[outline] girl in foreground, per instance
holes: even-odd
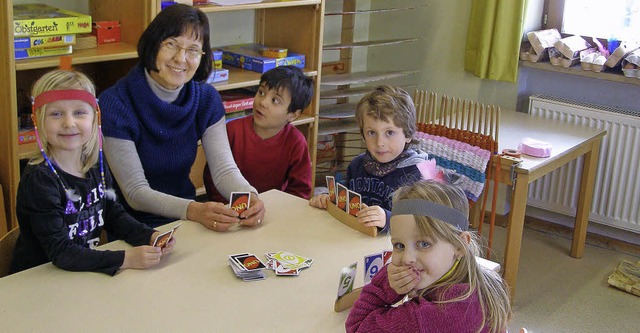
[[[430,181],[422,181],[397,190],[394,195],[390,226],[393,249],[392,263],[382,269],[363,290],[350,313],[346,323],[346,332],[505,332],[511,315],[510,298],[505,283],[496,272],[484,269],[478,265],[475,258],[479,253],[479,247],[472,233],[468,231],[468,201],[463,191],[452,186]],[[396,307],[392,307],[407,295],[409,299]]]

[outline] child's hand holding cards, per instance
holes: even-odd
[[[164,248],[169,242],[172,238],[174,233],[181,225],[181,223],[179,223],[171,229],[157,236],[154,241],[153,246],[156,247]]]

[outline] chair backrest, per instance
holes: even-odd
[[[417,112],[417,138],[420,142],[420,148],[435,158],[439,168],[457,171],[461,178],[457,184],[464,189],[471,203],[477,200],[483,189],[488,171],[487,166],[492,154],[497,154],[498,127],[500,108],[493,106],[486,106],[477,102],[468,101],[453,97],[443,96],[440,100],[440,108],[435,107],[438,102],[436,94],[418,90],[414,95],[414,102]]]
[[[494,162],[491,168],[491,160],[493,156],[498,154],[498,135],[499,131],[500,107],[460,99],[454,97],[442,96],[438,107],[437,94],[417,90],[414,95],[414,101],[417,113],[417,136],[421,142],[420,145],[428,154],[433,155],[439,168],[454,170],[461,175],[459,180],[455,184],[464,189],[471,205],[475,203],[493,175],[495,180],[498,173],[498,164]],[[488,240],[487,258],[492,245],[493,231],[496,211],[497,187],[498,182],[494,181],[493,193],[490,218],[490,230]],[[477,232],[481,233],[487,199],[487,195],[483,196]]]
[[[19,234],[19,226],[10,231],[0,239],[0,278],[5,276],[9,274],[10,268],[11,263],[13,255],[13,251]]]

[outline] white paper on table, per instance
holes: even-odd
[[[243,4],[247,4],[258,3],[263,2],[263,0],[209,0],[209,3],[211,3],[223,6],[239,5]]]

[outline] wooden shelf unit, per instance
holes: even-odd
[[[204,13],[219,13],[245,11],[255,11],[254,34],[253,42],[287,48],[292,51],[304,54],[306,63],[305,74],[314,78],[314,97],[311,104],[294,123],[306,136],[310,149],[313,171],[315,176],[316,143],[318,126],[319,78],[321,71],[322,43],[324,20],[324,0],[266,0],[260,3],[229,6],[205,5],[199,7]],[[0,225],[0,237],[6,233],[9,227],[18,225],[15,215],[16,194],[20,176],[20,161],[38,148],[35,144],[17,145],[19,92],[28,93],[33,82],[43,73],[59,65],[59,57],[53,57],[22,60],[14,60],[13,43],[7,43],[8,47],[0,50],[0,78],[6,85],[0,94],[0,181],[2,185],[8,225]],[[137,61],[137,41],[146,27],[160,11],[161,0],[90,0],[88,8],[93,21],[110,20],[119,20],[122,32],[120,43],[98,45],[95,49],[73,51],[71,64],[91,76],[100,91],[108,87],[130,70]],[[219,91],[254,86],[259,83],[260,73],[230,67],[230,80],[213,84]],[[0,33],[5,36],[13,36],[13,0],[6,0],[0,6]],[[61,7],[70,2],[82,5],[88,0],[75,0],[61,1],[51,0],[48,4]],[[232,30],[218,33],[230,33]]]
[[[354,41],[357,28],[356,17],[371,15],[383,15],[387,13],[411,10],[416,8],[393,3],[395,7],[359,9],[358,0],[342,0],[342,7],[338,10],[337,5],[329,9],[325,16],[336,16],[341,17],[340,42],[327,44],[322,47],[325,52],[339,52],[339,60],[327,62],[323,64],[322,82],[323,88],[320,98],[326,101],[334,100],[336,104],[331,106],[324,102],[319,111],[320,122],[318,135],[324,137],[327,142],[323,142],[318,148],[326,156],[326,147],[331,145],[328,141],[333,141],[333,163],[327,158],[322,159],[323,166],[318,168],[318,172],[316,186],[325,186],[323,176],[343,171],[353,157],[365,150],[364,142],[352,139],[359,136],[359,129],[355,121],[355,105],[360,97],[374,89],[376,84],[388,80],[401,78],[419,72],[408,70],[395,70],[388,68],[381,70],[368,69],[364,71],[354,70],[354,49],[368,49],[374,47],[392,47],[398,44],[416,42],[417,38],[400,36],[391,38]],[[333,140],[328,140],[329,135]]]

